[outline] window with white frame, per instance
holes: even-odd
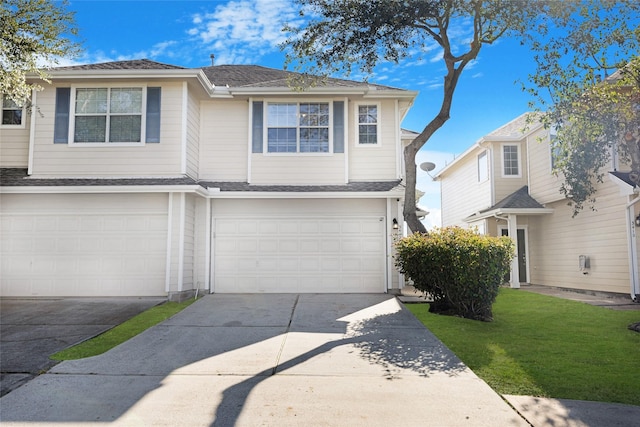
[[[366,105],[357,105],[358,129],[357,144],[365,146],[370,146],[379,144],[379,109],[378,105]]]
[[[488,169],[488,160],[487,149],[481,153],[477,156],[478,176],[478,182],[483,182],[487,180],[489,176]]]
[[[7,127],[15,126],[18,127],[22,127],[23,123],[24,109],[17,104],[12,100],[6,96],[2,96],[2,110],[1,125]]]
[[[328,102],[310,102],[308,103],[267,103],[267,126],[267,153],[328,153],[330,149],[330,107]]]
[[[72,94],[71,111],[72,116],[70,133],[71,139],[74,143],[140,143],[144,140],[145,92],[143,87],[102,87],[98,88],[73,88]]]
[[[508,177],[520,177],[519,156],[519,145],[506,145],[506,144],[502,146],[503,176]]]

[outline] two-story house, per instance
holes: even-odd
[[[336,78],[302,91],[290,87],[293,73],[258,66],[226,65],[189,69],[143,59],[57,68],[50,71],[51,83],[32,95],[33,112],[23,111],[10,102],[3,103],[0,145],[1,295],[6,296],[123,296],[190,295],[197,292],[385,292],[399,286],[400,278],[394,268],[391,253],[396,220],[402,218],[402,122],[417,92]]]
[[[637,269],[638,261],[635,226],[640,224],[638,197],[625,169],[613,155],[607,180],[597,184],[595,211],[587,208],[573,218],[573,209],[559,191],[563,178],[552,173],[554,158],[550,143],[550,131],[538,122],[528,123],[526,113],[480,139],[435,176],[441,185],[442,226],[476,227],[480,233],[498,236],[502,235],[515,236],[517,255],[512,264],[510,281],[512,287],[520,287],[520,282],[601,292],[628,293],[636,300],[640,294]]]

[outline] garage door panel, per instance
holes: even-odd
[[[379,217],[359,218],[312,218],[281,217],[277,218],[216,218],[214,222],[214,292],[380,292],[384,289],[385,271],[385,244],[384,223]],[[256,224],[256,234],[241,225],[249,222]]]

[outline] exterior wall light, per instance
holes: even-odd
[[[640,214],[638,214],[635,218],[635,225],[636,227],[640,227]]]
[[[396,218],[393,218],[392,223],[392,227],[394,230],[398,230],[399,228],[398,222]],[[636,221],[638,221],[637,219]]]

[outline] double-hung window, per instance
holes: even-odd
[[[71,140],[75,143],[140,143],[144,140],[145,92],[142,87],[115,87],[111,88],[75,88],[72,92],[72,123]]]
[[[317,102],[313,103],[267,103],[267,153],[328,153],[330,149],[330,112],[329,103]]]
[[[357,144],[363,146],[374,146],[379,144],[379,109],[378,105],[361,104],[357,106],[358,130]]]
[[[508,145],[506,144],[502,146],[502,149],[503,177],[520,177],[519,156],[519,145]]]
[[[23,127],[23,117],[24,109],[16,104],[16,103],[7,97],[2,95],[2,110],[1,125],[8,127]]]

